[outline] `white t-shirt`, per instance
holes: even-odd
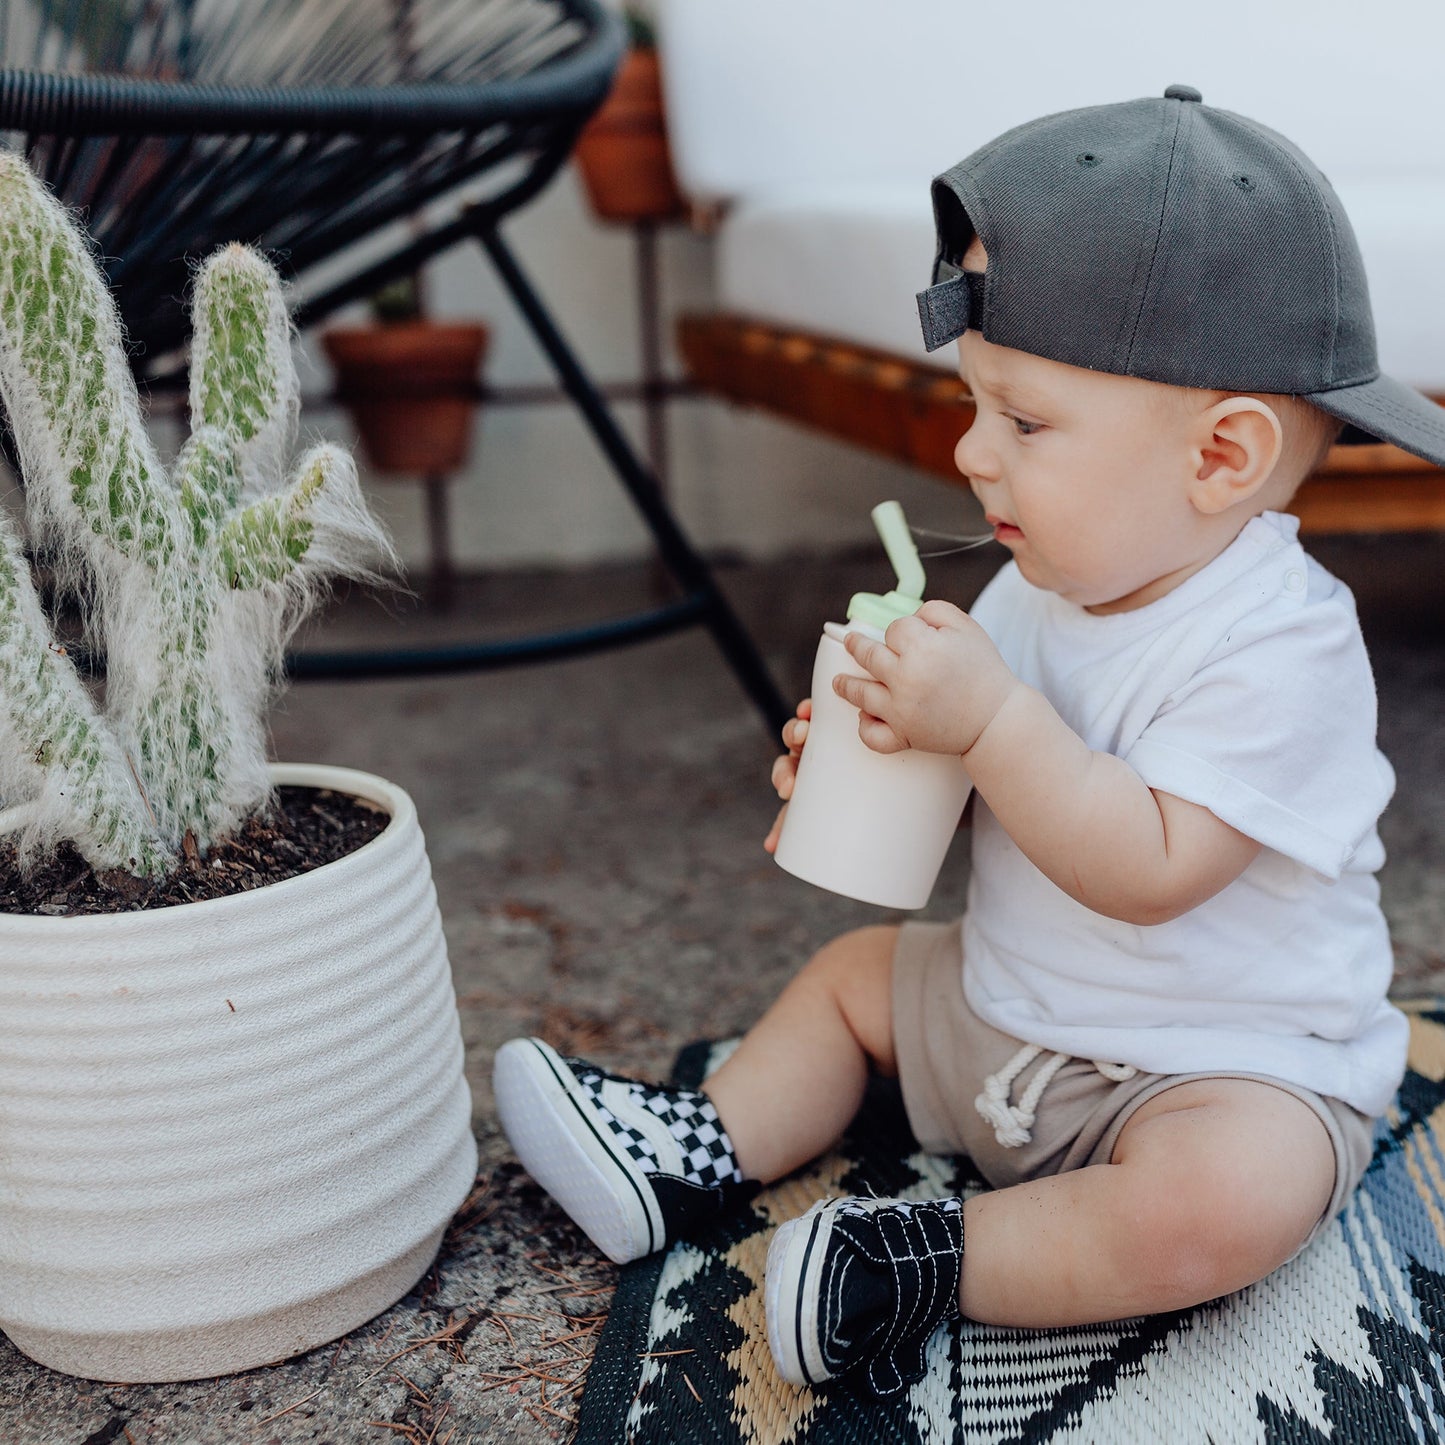
[[[1385,858],[1375,825],[1394,788],[1393,772],[1376,746],[1376,695],[1351,593],[1298,545],[1296,519],[1268,512],[1252,520],[1224,553],[1164,597],[1137,610],[1099,617],[1029,584],[1010,562],[987,587],[971,612],[1021,680],[1041,691],[1088,746],[1126,760],[1149,786],[1203,806],[1264,846],[1242,875],[1213,898],[1171,922],[1144,927],[1109,919],[1072,900],[1023,855],[979,798],[976,803],[968,908],[963,924],[965,997],[984,1021],[1027,1042],[1087,1059],[1130,1064],[1151,1072],[1240,1071],[1269,1074],[1379,1115],[1402,1079],[1407,1031],[1406,1019],[1385,1000],[1393,959],[1375,875]]]

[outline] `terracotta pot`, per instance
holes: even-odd
[[[682,215],[687,207],[674,173],[666,131],[659,63],[655,48],[628,50],[608,98],[582,131],[574,153],[591,206],[599,218],[610,221],[664,220]]]
[[[488,339],[487,327],[472,323],[439,323],[426,320],[364,327],[330,329],[323,334],[323,344],[336,374],[338,394],[354,418],[367,458],[378,471],[414,474],[450,473],[461,468],[468,458],[476,399],[475,391]]]
[[[431,1265],[446,1225],[473,1184],[477,1159],[452,980],[421,832],[410,797],[383,779],[342,768],[275,767],[275,782],[325,787],[371,800],[392,815],[384,832],[356,852],[307,874],[231,897],[152,911],[76,917],[0,915],[0,1326],[20,1350],[48,1367],[89,1378],[136,1383],[201,1378],[258,1366],[315,1347],[360,1325],[404,1295]]]

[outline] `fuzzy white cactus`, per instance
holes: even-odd
[[[155,875],[173,866],[188,835],[202,851],[263,805],[268,798],[264,714],[278,680],[286,641],[333,576],[366,577],[396,562],[389,543],[365,508],[350,455],[333,445],[314,446],[287,478],[299,407],[288,317],[278,276],[262,257],[241,245],[228,247],[206,262],[194,285],[190,400],[193,432],[168,476],[148,436],[113,300],[83,234],[17,155],[0,149],[0,390],[23,469],[29,527],[58,557],[63,580],[85,599],[87,625],[108,658],[104,708],[96,704],[49,630],[14,531],[0,512],[0,805],[28,804],[21,851],[28,856],[69,838],[93,867]]]

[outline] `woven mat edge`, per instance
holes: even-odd
[[[622,1267],[613,1301],[596,1347],[579,1408],[573,1445],[618,1445],[623,1424],[640,1387],[644,1358],[632,1345],[645,1339],[660,1276],[667,1256],[664,1251]],[[681,1048],[670,1075],[675,1083],[695,1088],[704,1076],[713,1045],[707,1041],[696,1041]]]

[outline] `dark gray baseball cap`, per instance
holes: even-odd
[[[1176,385],[1237,392],[1297,394],[1348,424],[1343,440],[1384,440],[1445,466],[1445,410],[1379,370],[1365,271],[1351,225],[1331,184],[1295,145],[1260,123],[1204,104],[1196,88],[1172,84],[1163,96],[1054,114],[1008,131],[935,179],[933,197],[938,243],[932,285],[917,297],[925,341],[931,352],[973,328],[994,343],[1077,366]],[[962,273],[961,258],[976,233],[989,253],[984,275]]]

